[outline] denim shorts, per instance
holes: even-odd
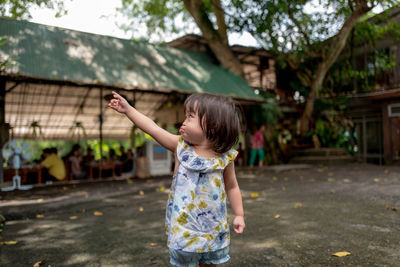
[[[178,267],[198,267],[199,262],[207,264],[221,264],[226,262],[230,259],[229,254],[229,247],[227,247],[216,251],[206,252],[204,253],[188,252],[180,250],[169,249],[170,257],[170,263]]]

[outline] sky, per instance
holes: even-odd
[[[130,33],[126,33],[117,26],[127,21],[127,19],[116,11],[116,8],[121,7],[121,0],[67,0],[63,2],[68,13],[56,19],[55,15],[56,11],[54,10],[35,7],[30,9],[31,17],[30,21],[42,24],[49,25],[80,31],[116,37],[126,39],[134,37]],[[250,34],[246,33],[242,35],[234,34],[229,36],[229,40],[231,45],[237,44],[254,47],[259,46],[254,38]],[[179,35],[167,37],[164,41],[170,41],[180,36]]]

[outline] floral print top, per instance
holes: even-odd
[[[174,176],[167,204],[166,215],[166,232],[168,236],[168,247],[173,249],[199,253],[219,250],[228,246],[230,239],[229,228],[227,219],[226,196],[223,175],[223,171],[226,166],[234,160],[238,152],[232,149],[227,152],[212,158],[207,158],[198,156],[191,145],[187,144],[180,136],[177,149],[177,157],[180,163],[178,170]]]

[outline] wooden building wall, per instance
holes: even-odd
[[[394,103],[400,103],[400,100],[392,100],[382,104],[382,120],[383,134],[384,154],[384,158],[386,163],[397,162],[395,161],[400,161],[400,116],[395,116],[389,117],[388,106]]]

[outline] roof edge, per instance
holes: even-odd
[[[160,88],[155,89],[150,87],[136,86],[132,86],[120,84],[106,84],[97,82],[95,83],[76,81],[66,80],[48,79],[34,76],[20,75],[8,73],[0,73],[0,78],[7,78],[12,81],[17,82],[40,83],[45,83],[59,85],[63,85],[81,87],[103,88],[105,89],[123,91],[128,92],[132,92],[155,94],[164,94],[178,93],[186,95],[192,94],[196,92],[185,91],[180,89]],[[260,96],[260,98],[246,97],[240,97],[228,95],[237,101],[243,102],[262,103],[266,100]]]

